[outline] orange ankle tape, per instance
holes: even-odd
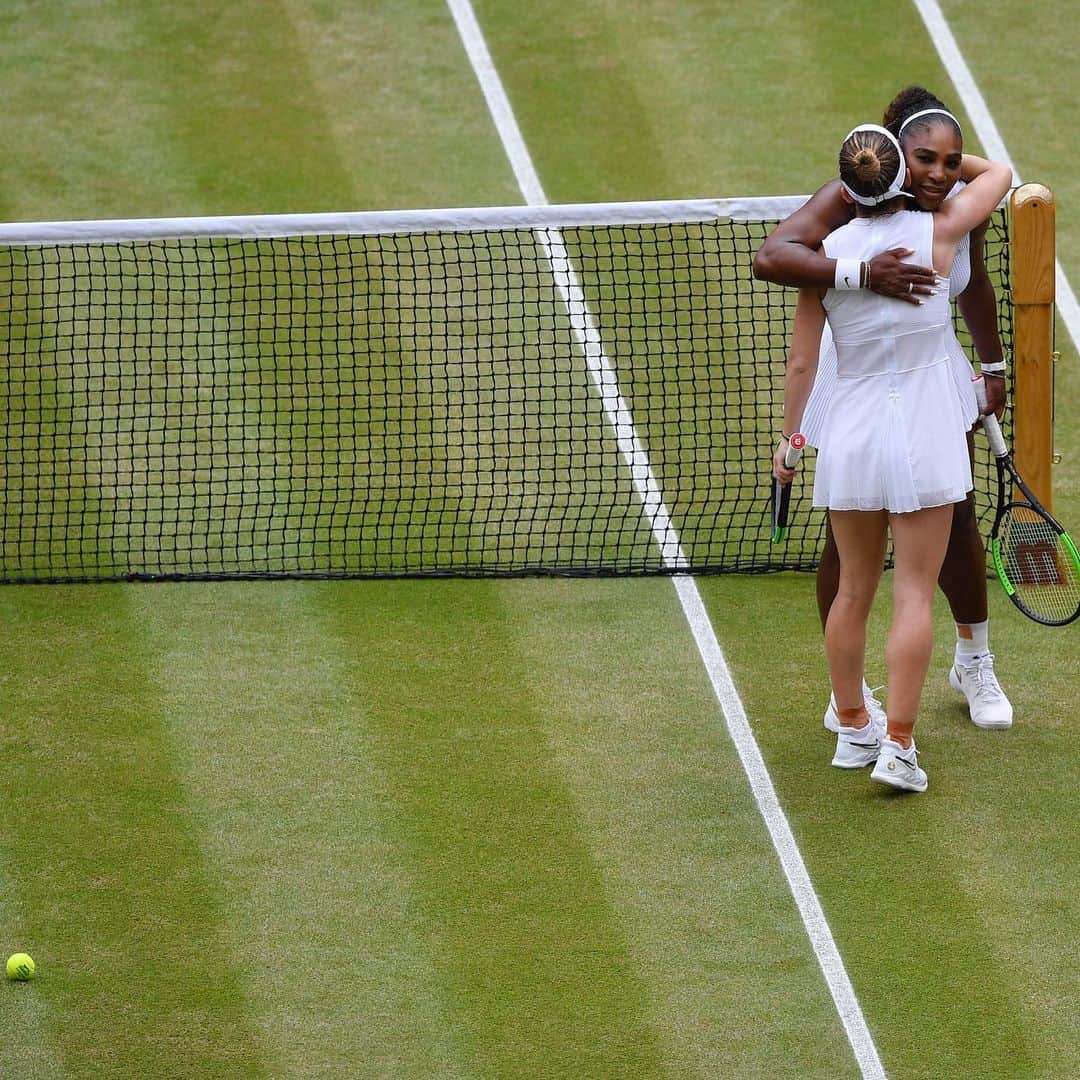
[[[865,718],[868,719],[868,714],[865,706],[858,706],[858,707],[846,709],[840,708],[837,711],[841,720],[850,721],[858,721]]]

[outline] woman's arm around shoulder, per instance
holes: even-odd
[[[826,236],[852,219],[852,209],[843,199],[839,180],[832,180],[821,188],[801,207],[778,225],[766,239],[753,260],[753,273],[756,278],[777,284],[795,287],[827,288],[833,285],[836,261],[817,253]]]
[[[954,244],[963,236],[985,222],[1007,192],[1012,182],[1012,168],[1008,165],[965,154],[962,160],[961,177],[967,184],[955,197],[947,199],[935,216],[935,241]]]
[[[798,210],[775,228],[759,249],[753,261],[753,274],[757,279],[790,287],[827,289],[835,284],[836,260],[819,253],[825,237],[852,219],[854,206],[843,198],[840,180],[834,179],[823,186]],[[921,295],[933,291],[935,278],[932,269],[900,261],[913,253],[908,249],[894,249],[877,255],[868,263],[869,289],[881,295],[894,297],[917,304]]]

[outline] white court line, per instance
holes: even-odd
[[[834,939],[757,744],[694,578],[677,574],[673,582],[760,811],[766,825],[842,1023],[864,1077],[885,1078],[885,1072]],[[616,386],[614,370],[603,351],[602,343],[559,236],[545,247],[578,340],[600,394],[606,418],[613,428],[667,567],[686,565],[676,532],[663,505],[658,484],[634,428],[631,416]],[[469,0],[447,0],[523,195],[529,203],[547,203],[544,192]]]
[[[912,0],[923,20],[945,68],[958,92],[986,152],[990,158],[1010,165],[1017,185],[1023,182],[1009,154],[998,128],[937,0]],[[1075,347],[1080,349],[1080,305],[1059,260],[1055,261],[1056,305]]]

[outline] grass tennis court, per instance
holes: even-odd
[[[32,1077],[856,1077],[858,1068],[669,580],[562,580],[289,582],[17,587],[0,590],[4,634],[0,663],[0,947],[34,954],[37,980],[0,985],[0,1075]],[[936,647],[918,736],[933,786],[926,797],[894,800],[827,765],[832,745],[819,728],[826,676],[809,575],[701,578],[699,588],[888,1075],[899,1077],[1067,1077],[1080,1072],[1074,702],[1078,671],[1075,627],[1048,632],[1022,620],[992,583],[991,640],[1018,722],[1002,734],[975,730],[944,680],[952,649],[948,610],[939,598]],[[515,204],[522,199],[449,13],[443,3],[170,5],[10,3],[0,14],[8,111],[0,183],[3,221]],[[935,88],[973,129],[914,7],[631,3],[476,5],[476,13],[551,202],[807,192],[831,173],[835,142],[910,81]],[[1071,119],[1080,43],[1068,6],[1053,3],[1040,19],[962,1],[943,9],[1024,180],[1045,181],[1058,196],[1058,257],[1074,286],[1080,282],[1080,192]],[[1058,320],[1055,510],[1074,533],[1080,526],[1077,354]],[[887,606],[872,621],[871,656],[881,649]]]

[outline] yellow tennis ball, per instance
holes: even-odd
[[[9,979],[19,981],[26,981],[31,979],[35,976],[36,966],[31,956],[25,953],[16,953],[8,958],[6,966],[6,974]]]

